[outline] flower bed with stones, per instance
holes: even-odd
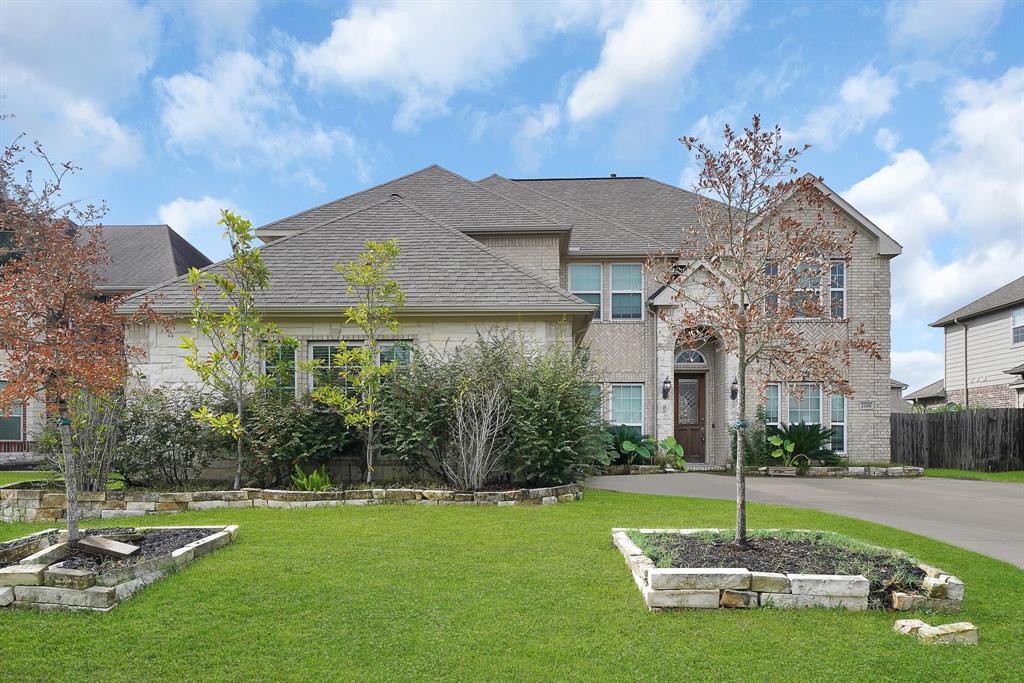
[[[580,500],[583,494],[580,483],[552,487],[498,491],[460,492],[456,491],[406,488],[355,489],[339,491],[314,492],[250,488],[231,491],[157,492],[108,491],[102,492],[79,492],[78,498],[84,519],[105,519],[218,508],[246,508],[250,507],[295,508],[347,505],[411,504],[432,505],[545,505]],[[58,521],[66,517],[66,497],[64,493],[34,488],[25,488],[26,482],[0,487],[0,522]]]
[[[872,571],[873,581],[863,574],[838,574],[751,570],[745,566],[729,566],[730,562],[722,562],[723,566],[678,567],[658,565],[633,539],[645,544],[646,539],[679,537],[680,541],[711,544],[707,537],[724,533],[718,529],[612,529],[612,542],[622,553],[648,608],[654,610],[689,608],[795,608],[818,607],[864,610],[872,606],[898,610],[958,611],[964,595],[964,585],[956,577],[916,561],[902,553],[857,543],[858,548],[871,549],[887,557]],[[777,530],[764,530],[764,538],[771,539],[771,535],[821,534],[825,532],[785,532]],[[781,569],[787,565],[786,557],[770,559]]]
[[[0,545],[0,607],[29,607],[78,611],[109,611],[122,601],[170,573],[181,569],[193,561],[232,542],[237,534],[238,525],[187,527],[146,527],[85,531],[89,535],[138,544],[140,549],[136,556],[121,559],[94,556],[68,546],[66,530],[49,529]]]
[[[812,466],[801,470],[797,467],[767,466],[769,467],[748,468],[748,473],[766,476],[796,476],[819,477],[862,478],[913,478],[923,476],[923,468],[911,466],[883,467],[875,466]]]

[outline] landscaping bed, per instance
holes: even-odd
[[[67,532],[50,529],[16,540],[7,546],[12,561],[0,568],[0,607],[30,607],[79,611],[110,611],[116,604],[170,573],[231,542],[239,527],[218,525],[190,527],[126,527],[86,530],[83,535],[130,543],[139,549],[127,558],[87,553],[82,547],[72,547],[67,541]]]
[[[902,552],[869,545],[835,534],[821,531],[759,530],[750,533],[747,547],[732,545],[733,533],[714,529],[653,530],[649,529],[615,529],[612,542],[621,550],[650,609],[740,607],[839,607],[852,610],[890,607],[897,610],[928,609],[939,611],[958,611],[963,597],[963,585],[956,577],[919,563]]]

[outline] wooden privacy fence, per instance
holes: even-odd
[[[906,465],[981,471],[997,471],[1024,470],[1024,409],[985,409],[940,413],[892,413],[891,418],[891,454],[893,462]]]

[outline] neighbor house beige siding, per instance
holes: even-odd
[[[1017,400],[1016,391],[1009,386],[1017,377],[1006,374],[1005,370],[1024,364],[1024,343],[1013,344],[1011,333],[1011,308],[966,320],[967,357],[964,356],[964,327],[959,323],[944,327],[945,387],[948,401],[987,407],[1015,407]],[[965,397],[965,361],[968,393]]]

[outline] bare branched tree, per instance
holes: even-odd
[[[500,385],[494,384],[483,388],[467,390],[459,397],[452,426],[452,439],[441,464],[446,477],[451,483],[465,490],[480,490],[495,470],[508,449],[507,427],[510,419],[508,402]]]

